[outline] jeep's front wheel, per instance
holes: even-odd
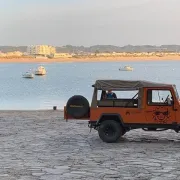
[[[121,124],[113,120],[106,120],[104,121],[100,124],[98,131],[99,135],[99,136],[104,142],[111,143],[116,142],[122,135],[123,129],[122,131],[122,126],[120,125]]]

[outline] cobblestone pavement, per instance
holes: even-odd
[[[99,137],[97,131],[93,130],[90,134],[86,121],[81,121],[73,120],[66,122],[63,118],[63,113],[59,111],[1,111],[0,116],[0,180],[69,180],[73,179],[92,180],[96,179],[111,180],[115,179],[128,180],[171,180],[180,179],[180,135],[172,131],[168,131],[151,133],[140,130],[134,130],[129,132],[116,143],[110,144],[102,142]]]

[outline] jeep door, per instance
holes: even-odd
[[[146,102],[145,109],[146,123],[155,124],[171,124],[176,121],[176,113],[174,109],[174,99],[173,94],[170,89],[147,89],[146,92]]]

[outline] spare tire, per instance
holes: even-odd
[[[89,108],[90,109],[88,100],[84,97],[80,95],[76,95],[72,96],[67,102],[66,107],[67,114],[74,118],[78,119],[81,118],[85,117],[89,112]]]

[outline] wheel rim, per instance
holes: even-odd
[[[115,130],[113,126],[110,125],[106,127],[104,131],[104,134],[109,137],[110,137],[114,136],[115,132]]]

